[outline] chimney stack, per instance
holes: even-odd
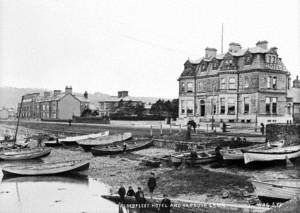
[[[61,90],[55,90],[53,91],[54,95],[55,96],[56,96],[60,94],[61,94]]]
[[[268,49],[268,41],[264,40],[262,41],[258,41],[256,44],[256,46],[264,49]]]
[[[242,48],[240,44],[235,42],[231,42],[229,45],[229,52],[230,52],[234,53],[239,51],[240,49],[241,51],[241,47]]]
[[[217,51],[217,49],[213,48],[206,47],[205,50],[205,58],[216,57]]]
[[[88,99],[88,92],[86,90],[84,93],[84,98],[87,99]]]
[[[72,86],[68,87],[67,85],[65,88],[65,94],[72,94]]]
[[[45,98],[50,97],[50,92],[49,91],[45,91],[44,94],[44,96]]]
[[[124,97],[128,96],[128,91],[118,91],[118,98],[124,98]]]

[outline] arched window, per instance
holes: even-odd
[[[205,116],[205,101],[204,100],[200,100],[200,116]]]

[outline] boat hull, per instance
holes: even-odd
[[[62,143],[67,145],[70,144],[77,144],[78,141],[86,140],[90,139],[94,139],[102,137],[107,136],[109,135],[109,131],[105,131],[105,132],[96,133],[92,134],[76,136],[70,137],[59,139],[59,143]]]
[[[48,149],[29,150],[28,151],[26,150],[15,151],[13,150],[1,153],[0,155],[0,159],[5,160],[27,160],[39,158],[44,157],[50,154],[51,153],[51,149],[47,148]]]
[[[108,149],[100,147],[93,147],[92,149],[91,147],[91,151],[94,156],[98,156],[113,155],[124,153],[124,150],[121,148],[112,150],[108,148]],[[125,152],[126,153],[134,151],[136,151],[148,148],[152,146],[153,145],[153,141],[148,141],[150,142],[147,142],[138,146],[132,148],[130,147],[127,148]]]
[[[180,163],[185,163],[189,165],[195,165],[204,164],[212,162],[216,160],[216,155],[214,154],[209,154],[205,153],[206,156],[203,156],[202,157],[200,152],[198,155],[198,156],[196,159],[192,160],[190,156],[190,153],[182,153],[184,154],[172,155],[171,156],[171,162],[176,166],[182,164]],[[203,152],[202,154],[203,155]],[[200,157],[199,155],[200,154]]]
[[[244,160],[244,156],[242,151],[240,150],[220,150],[220,152],[222,156],[223,160]]]
[[[67,163],[65,162],[61,163],[51,163],[34,166],[28,167],[30,166],[18,167],[7,167],[2,169],[3,175],[26,176],[33,176],[52,175],[63,174],[81,171],[85,170],[89,168],[89,161],[81,161],[83,162],[79,162]],[[65,165],[62,164],[66,163]]]
[[[103,146],[101,147],[106,146],[119,142],[128,140],[132,138],[132,133],[123,133],[125,134],[114,135],[110,135],[99,138],[94,140],[89,140],[76,142],[85,150],[83,151],[90,151],[91,149],[92,148],[98,146],[98,147]]]
[[[279,183],[276,183],[276,181],[272,182],[252,181],[252,185],[254,186],[256,194],[262,202],[280,202],[289,200],[297,196],[300,196],[300,185],[296,186],[291,186],[283,185]]]
[[[250,150],[244,151],[244,160],[245,164],[246,164],[257,161],[276,161],[281,160],[292,159],[300,157],[300,146],[291,146],[293,147],[277,148],[276,148],[268,150]]]

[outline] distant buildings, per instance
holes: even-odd
[[[72,93],[72,87],[65,86],[65,92],[61,92],[61,90],[54,90],[52,93],[46,90],[42,96],[38,93],[33,93],[24,95],[24,98],[20,117],[30,119],[72,119],[73,116],[80,116],[82,111],[88,107],[89,105],[88,95],[86,91],[83,96],[79,96]],[[18,110],[19,112],[20,103],[18,105]]]
[[[288,96],[291,100],[289,101],[291,101],[290,106],[291,104],[292,110],[293,118],[295,122],[300,123],[300,81],[298,77],[298,75],[294,81],[293,80],[293,85],[288,91]]]
[[[11,119],[16,117],[16,113],[15,109],[11,108],[7,108],[3,107],[0,109],[0,119]]]
[[[258,41],[255,47],[242,49],[241,45],[237,43],[230,43],[228,52],[224,54],[217,54],[217,50],[213,48],[205,48],[205,56],[196,61],[188,60],[184,63],[184,69],[179,78],[179,119],[185,122],[189,119],[195,119],[196,121],[211,122],[212,120],[229,122],[234,123],[253,123],[257,124],[262,123],[286,122],[292,120],[292,107],[288,104],[287,91],[290,86],[290,74],[285,67],[277,52],[277,47],[268,48],[268,41]]]
[[[133,106],[137,106],[138,104],[142,104],[144,103],[140,100],[134,97],[130,97],[128,91],[118,91],[118,96],[111,96],[108,98],[103,99],[98,102],[99,114],[101,116],[108,116],[112,113],[116,111],[119,106],[120,101],[124,102],[122,103],[124,104],[129,103]]]

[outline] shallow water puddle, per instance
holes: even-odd
[[[100,197],[100,195],[109,193],[109,189],[105,184],[86,177],[87,176],[79,176],[75,175],[73,176],[61,176],[39,177],[16,177],[2,180],[0,184],[0,203],[1,213],[29,213],[49,213],[58,212],[69,213],[83,212],[88,213],[95,212],[118,213],[118,206],[111,202]]]

